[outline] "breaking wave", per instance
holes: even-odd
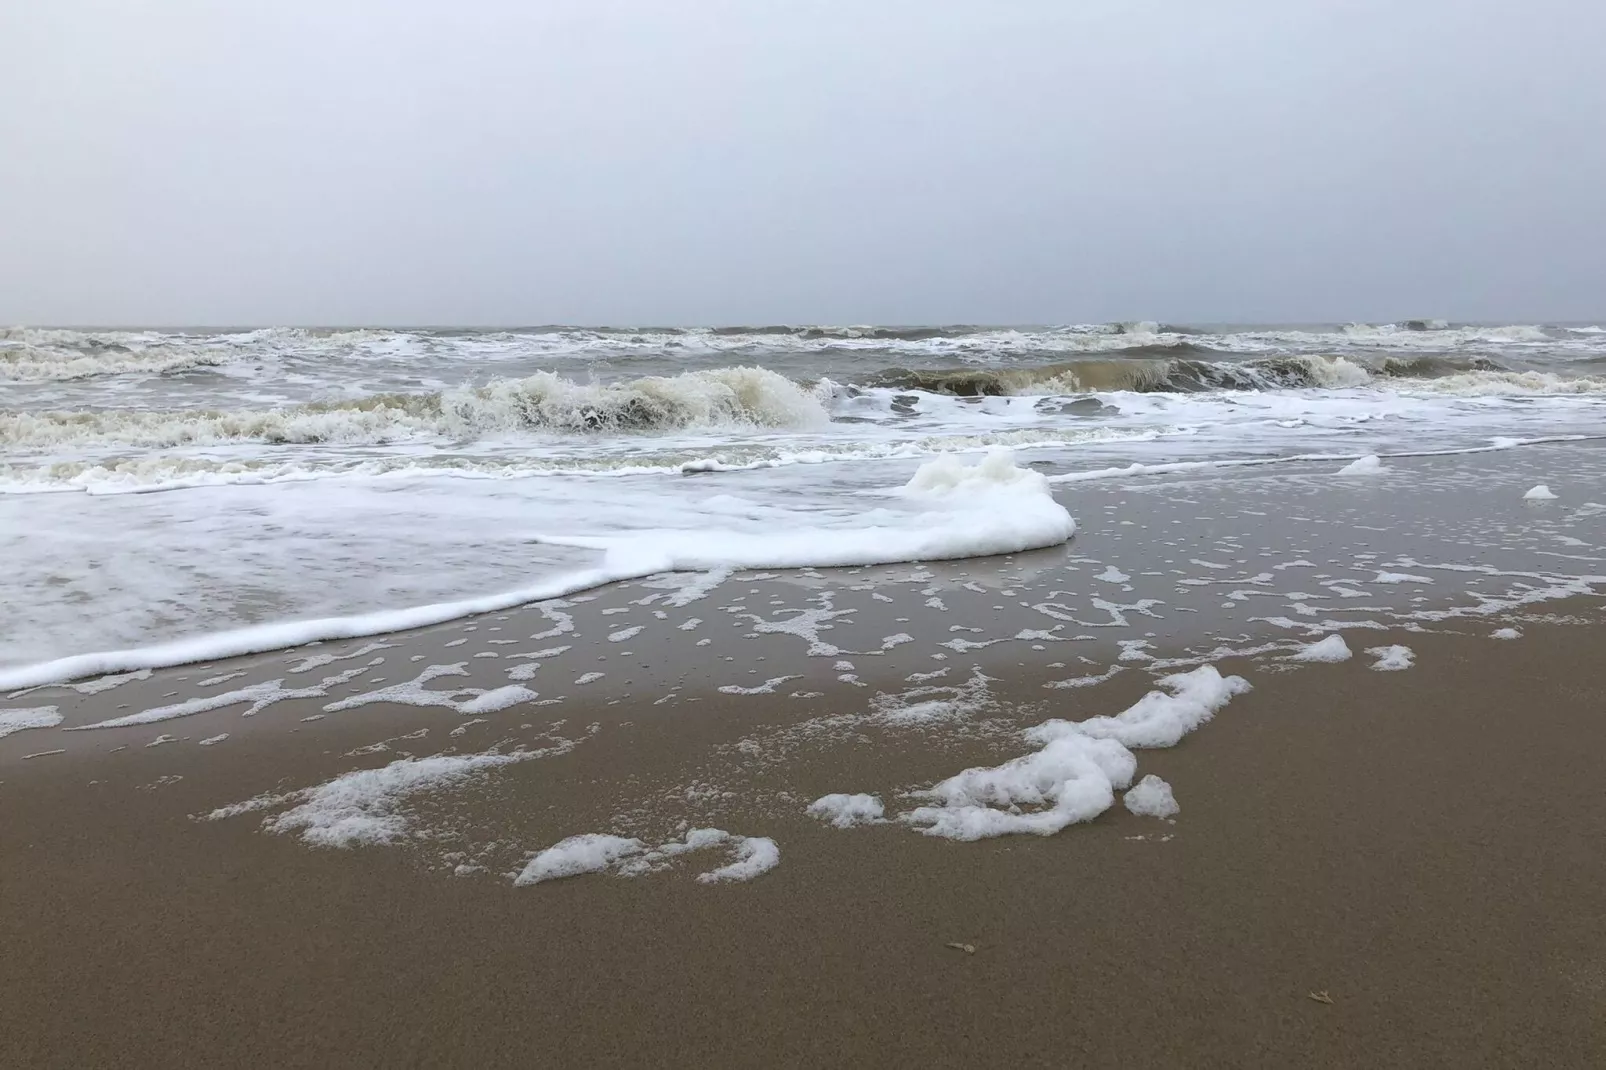
[[[277,409],[221,411],[84,411],[0,413],[0,444],[22,447],[44,447],[82,443],[159,447],[230,442],[384,444],[412,438],[471,438],[500,432],[543,431],[568,433],[663,430],[727,426],[801,428],[825,424],[830,417],[814,391],[766,369],[739,366],[608,384],[582,384],[545,371],[519,380],[495,380],[485,385],[423,394],[384,394]]]
[[[726,367],[610,383],[582,383],[550,372],[430,393],[385,393],[278,408],[226,410],[97,410],[0,412],[0,446],[37,450],[60,446],[167,447],[229,443],[387,445],[411,440],[460,442],[503,433],[534,432],[573,435],[662,432],[701,428],[812,429],[855,416],[850,402],[869,391],[890,390],[959,397],[1006,396],[1042,397],[1104,393],[1194,393],[1373,387],[1477,396],[1508,394],[1596,394],[1606,392],[1606,379],[1503,368],[1488,357],[1421,356],[1364,360],[1338,356],[1280,356],[1231,361],[1155,357],[1087,359],[1013,368],[886,369],[855,383],[799,382],[759,367]]]

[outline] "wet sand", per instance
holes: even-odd
[[[154,773],[164,747],[51,769],[42,758],[4,769],[0,1033],[8,1066],[748,1065],[1060,1065],[1076,1060],[1133,1065],[1592,1066],[1606,1056],[1606,874],[1598,756],[1606,738],[1606,665],[1597,628],[1537,625],[1516,643],[1475,634],[1410,636],[1419,664],[1405,673],[1371,673],[1364,660],[1253,675],[1257,687],[1173,750],[1143,752],[1141,770],[1166,776],[1184,808],[1174,825],[1116,810],[1058,835],[954,844],[888,826],[839,831],[772,814],[750,822],[783,843],[781,867],[748,884],[708,887],[681,873],[637,879],[590,876],[521,888],[488,874],[456,879],[429,870],[415,853],[384,848],[313,849],[244,820],[197,822],[186,816],[254,791],[249,767],[276,759],[241,748],[192,757],[181,781],[142,791],[115,788]],[[540,761],[484,804],[491,814],[541,799],[575,832],[601,803],[585,798],[589,778],[652,779],[705,740],[694,730],[679,753],[661,734],[647,747],[604,732],[573,752],[586,768],[562,775],[576,793],[556,793]],[[936,767],[919,746],[877,759],[883,779],[929,780],[995,749],[973,739]],[[710,735],[764,697],[714,695],[690,714]],[[1060,694],[1108,710],[1137,696],[1145,681],[1115,679],[1110,686]],[[854,778],[826,754],[798,776],[827,786]]]

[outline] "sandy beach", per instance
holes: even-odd
[[[38,1066],[932,1065],[1106,1063],[1147,1066],[1593,1066],[1606,1054],[1606,946],[1597,759],[1606,689],[1593,556],[1601,514],[1587,506],[1537,510],[1513,492],[1540,470],[1595,465],[1595,452],[1533,451],[1498,478],[1477,459],[1398,461],[1380,477],[1339,483],[1320,470],[1094,483],[1071,492],[1084,527],[1070,546],[994,559],[882,568],[661,576],[434,628],[8,694],[0,750],[1,1029],[7,1064]],[[1120,799],[1053,836],[1008,835],[965,842],[920,833],[920,792],[966,768],[1007,768],[1042,745],[1025,729],[1173,701],[1161,677],[1247,681],[1169,747],[1134,742],[1138,776],[1163,777],[1182,810],[1169,820],[1129,812]],[[528,883],[532,858],[581,834],[639,842],[602,871]],[[831,793],[875,795],[887,821],[838,829],[805,812]],[[763,842],[779,856],[732,879],[698,879],[764,856]],[[729,834],[699,851],[686,846],[697,827]],[[993,821],[1039,809],[1001,805]]]
[[[836,831],[795,814],[753,814],[747,827],[784,843],[783,865],[752,883],[710,888],[681,873],[630,879],[591,875],[529,887],[429,871],[416,851],[312,849],[288,836],[261,835],[252,819],[198,823],[189,816],[236,795],[278,746],[158,763],[162,748],[63,770],[39,760],[5,769],[3,1013],[8,1063],[39,1066],[182,1065],[966,1065],[984,1057],[1045,1066],[1076,1059],[1139,1065],[1591,1066],[1606,1052],[1606,918],[1600,910],[1602,820],[1596,764],[1606,680],[1596,629],[1540,625],[1516,643],[1476,635],[1411,636],[1420,662],[1410,672],[1378,674],[1355,662],[1272,675],[1178,748],[1144,753],[1143,768],[1168,778],[1184,806],[1175,826],[1119,809],[1058,835],[954,844],[890,826]],[[669,772],[755,700],[711,696],[682,744],[610,745],[607,732],[573,753],[586,768],[496,785],[471,803],[487,822],[546,802],[546,826],[580,829],[612,790]],[[797,780],[840,784],[855,764],[803,757]],[[912,779],[925,756],[917,745],[876,763]],[[972,743],[949,753],[952,769],[989,749]],[[184,780],[151,788],[159,769],[183,769]]]

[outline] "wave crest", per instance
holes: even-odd
[[[383,444],[413,437],[469,438],[508,431],[600,432],[649,431],[736,425],[797,428],[823,425],[830,419],[815,392],[772,371],[737,366],[610,384],[584,384],[551,373],[428,394],[382,394],[269,410],[201,411],[79,411],[0,414],[0,444],[22,447],[92,444],[161,447],[228,442]]]

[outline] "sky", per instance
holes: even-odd
[[[1517,323],[1606,317],[1606,6],[1590,0],[792,0],[19,0],[0,10],[0,323],[61,325],[986,323],[1386,321],[1416,316]]]

